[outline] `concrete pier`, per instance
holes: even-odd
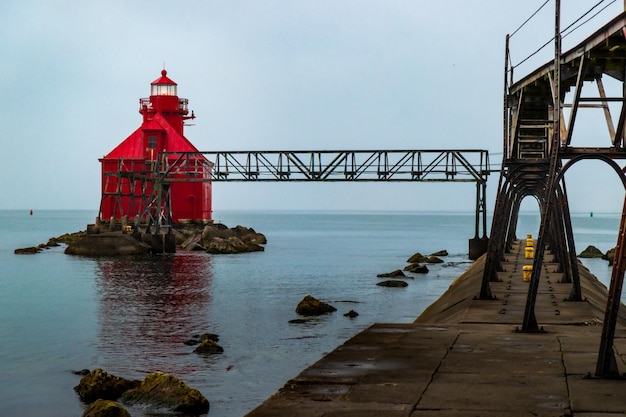
[[[532,259],[525,259],[523,242],[517,242],[497,276],[502,281],[492,283],[492,292],[498,299],[490,301],[473,299],[480,289],[484,262],[482,257],[451,284],[450,288],[412,324],[376,324],[354,337],[291,380],[278,392],[250,413],[247,417],[473,417],[564,416],[605,417],[626,412],[626,379],[601,380],[594,377],[607,294],[606,287],[581,265],[581,283],[585,302],[566,302],[572,284],[560,283],[562,275],[546,252],[536,306],[536,318],[545,331],[537,333],[523,333],[516,331],[522,322],[529,283],[523,280],[523,266],[532,264]],[[626,371],[626,320],[621,310],[615,340],[615,349],[620,371]]]

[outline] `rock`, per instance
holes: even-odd
[[[408,286],[408,283],[404,281],[396,280],[385,280],[387,281],[383,281],[376,284],[377,286],[392,287],[404,287]]]
[[[199,414],[207,414],[210,408],[209,401],[196,389],[191,388],[174,376],[160,372],[156,372],[147,375],[140,385],[125,392],[122,396],[121,400],[124,404],[133,405],[137,405],[151,409],[160,410],[164,409],[176,413]]]
[[[263,247],[257,244],[250,242],[246,242],[235,236],[225,238],[215,237],[208,241],[203,241],[203,245],[208,253],[217,254],[230,254],[259,251],[264,251]]]
[[[441,263],[445,262],[436,256],[429,256],[426,262],[432,264]]]
[[[121,405],[114,401],[98,399],[89,405],[82,415],[82,417],[131,417],[127,410]]]
[[[578,255],[581,258],[601,258],[603,255],[601,251],[595,247],[591,245],[590,245]]]
[[[437,256],[435,257],[447,256],[449,255],[446,249],[433,253],[429,255],[432,256]]]
[[[229,254],[260,251],[265,249],[259,245],[267,243],[267,241],[264,235],[255,231],[251,228],[247,228],[239,225],[230,229],[226,226],[220,223],[213,223],[205,226],[201,233],[201,237],[197,244],[205,248],[207,252],[215,254]]]
[[[289,320],[288,323],[293,324],[303,324],[308,322],[311,320],[305,319],[291,319],[293,320]]]
[[[15,249],[15,254],[33,254],[54,246],[59,246],[59,242],[68,244],[65,254],[89,256],[105,256],[136,255],[148,253],[153,251],[160,252],[162,248],[155,246],[152,237],[149,233],[140,233],[139,229],[134,233],[127,233],[123,231],[105,231],[101,228],[93,225],[88,225],[89,233],[82,231],[51,238],[46,244],[41,244],[35,247]],[[188,251],[204,251],[216,254],[229,254],[258,251],[264,251],[263,245],[268,241],[265,236],[251,228],[247,228],[239,225],[231,229],[221,223],[189,223],[185,222],[176,225],[172,230],[174,237],[171,242]]]
[[[76,371],[71,371],[73,374],[83,376],[89,374],[90,370],[88,369],[84,369]]]
[[[428,273],[429,271],[426,265],[422,265],[418,263],[412,263],[404,268],[404,270],[409,272],[416,273]]]
[[[205,334],[197,335],[193,335],[192,338],[184,342],[184,344],[191,346],[192,345],[196,345],[202,343],[206,340],[211,340],[217,343],[219,340],[219,335],[211,333],[203,333]]]
[[[348,317],[352,319],[357,317],[359,315],[356,311],[352,310],[351,310],[343,315],[346,317]]]
[[[194,353],[205,354],[215,354],[224,353],[224,348],[217,344],[215,340],[208,338],[206,338],[200,342],[200,345],[193,350]]]
[[[57,242],[68,244],[75,242],[87,235],[86,231],[80,231],[78,232],[70,233],[66,233],[53,239]]]
[[[14,250],[14,254],[35,254],[41,251],[42,250],[38,247],[29,247],[25,248],[19,248]]]
[[[147,254],[151,252],[151,247],[147,244],[136,239],[132,235],[119,232],[108,232],[104,233],[86,235],[69,244],[65,251],[66,254],[89,256],[105,256],[136,255]]]
[[[60,245],[55,238],[52,238],[48,240],[48,242],[44,245],[47,247],[56,247],[60,246]]]
[[[79,395],[81,400],[87,403],[90,403],[98,399],[113,400],[117,399],[127,390],[138,386],[140,382],[135,380],[127,380],[123,378],[109,374],[102,369],[96,368],[81,378],[79,384],[74,389]]]
[[[302,315],[320,315],[336,311],[336,308],[327,303],[320,301],[309,295],[307,295],[299,302],[296,308],[296,313]]]
[[[418,252],[413,255],[406,261],[409,263],[422,263],[427,261],[428,259],[427,257]]]
[[[235,234],[239,237],[245,240],[248,240],[253,243],[261,245],[267,243],[266,237],[262,234],[257,232],[252,228],[247,228],[238,224],[236,227],[232,229]]]
[[[378,274],[377,277],[406,277],[406,276],[402,271],[398,269],[399,270],[395,270],[389,273],[386,273]]]
[[[206,251],[206,249],[200,242],[202,238],[201,234],[195,234],[186,239],[181,243],[180,244],[181,248],[187,251]]]
[[[605,255],[602,256],[602,259],[608,260],[609,264],[609,266],[612,266],[614,262],[615,252],[616,247],[613,248],[608,250]]]

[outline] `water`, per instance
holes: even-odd
[[[13,255],[13,249],[45,242],[51,237],[83,229],[96,218],[93,211],[40,211],[31,216],[25,211],[0,211],[0,266],[0,338],[0,404],[3,416],[81,416],[84,407],[72,389],[80,379],[70,371],[98,367],[126,378],[142,378],[148,372],[159,370],[175,374],[205,395],[211,403],[210,416],[223,417],[242,416],[272,394],[289,379],[358,332],[376,322],[411,322],[448,287],[449,283],[469,266],[466,241],[473,236],[474,214],[444,213],[295,212],[216,212],[214,218],[230,226],[245,225],[267,234],[266,252],[234,255],[187,253],[131,259],[102,258],[92,259],[63,255],[63,247],[50,249],[36,255]],[[405,267],[407,258],[415,252],[430,253],[443,249],[450,253],[444,264],[429,266],[431,273],[409,281],[408,288],[378,288],[376,274]],[[604,251],[614,246],[620,215],[573,216],[578,252],[591,243]],[[289,324],[289,320],[297,318],[294,307],[307,293],[333,304],[339,311],[304,324]],[[195,334],[207,332],[218,333],[225,354],[204,357],[195,354],[183,342]],[[517,235],[536,234],[540,223],[536,215],[521,215]],[[608,282],[610,271],[605,260],[584,260],[601,281]],[[342,315],[352,309],[360,314],[353,321]],[[134,417],[145,416],[143,411],[130,409]]]

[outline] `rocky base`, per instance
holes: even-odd
[[[239,225],[233,228],[217,223],[202,224],[186,223],[178,225],[172,230],[172,234],[164,235],[152,235],[141,230],[127,230],[107,231],[106,225],[88,225],[87,231],[83,231],[52,238],[46,243],[37,246],[15,249],[14,254],[36,254],[45,249],[65,243],[69,246],[65,249],[66,254],[86,256],[117,256],[140,255],[151,253],[174,253],[177,247],[189,251],[202,251],[214,254],[230,254],[263,251],[267,241],[264,235],[251,228],[247,228]]]
[[[80,239],[69,244],[65,251],[66,254],[89,256],[110,256],[141,255],[152,252],[151,246],[133,237],[132,235],[119,232],[106,232],[108,233],[86,235]]]
[[[246,252],[263,251],[264,249],[262,245],[267,243],[265,236],[251,228],[247,228],[239,225],[233,228],[229,228],[222,224],[218,223],[214,223],[199,227],[198,225],[188,224],[176,229],[177,235],[177,242],[182,249],[190,251],[203,251],[215,254],[229,254]]]

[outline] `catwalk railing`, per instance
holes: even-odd
[[[147,171],[139,176],[146,182],[150,182],[151,186],[142,188],[152,190],[151,195],[133,196],[145,208],[136,221],[146,221],[154,226],[155,232],[164,226],[171,226],[171,204],[169,196],[170,185],[179,182],[285,182],[289,181],[340,182],[471,182],[476,184],[475,235],[470,241],[470,258],[475,259],[486,250],[487,229],[486,216],[486,184],[488,175],[492,172],[489,162],[488,150],[467,149],[463,150],[380,150],[246,151],[172,152],[160,152],[156,158],[147,165]],[[123,201],[120,194],[118,200]]]
[[[408,181],[470,182],[485,183],[490,172],[488,151],[483,150],[325,150],[323,151],[259,151],[165,152],[160,153],[154,165],[155,176],[166,182],[189,181],[206,181],[207,177],[199,174],[210,172],[210,181],[216,182],[231,181]]]

